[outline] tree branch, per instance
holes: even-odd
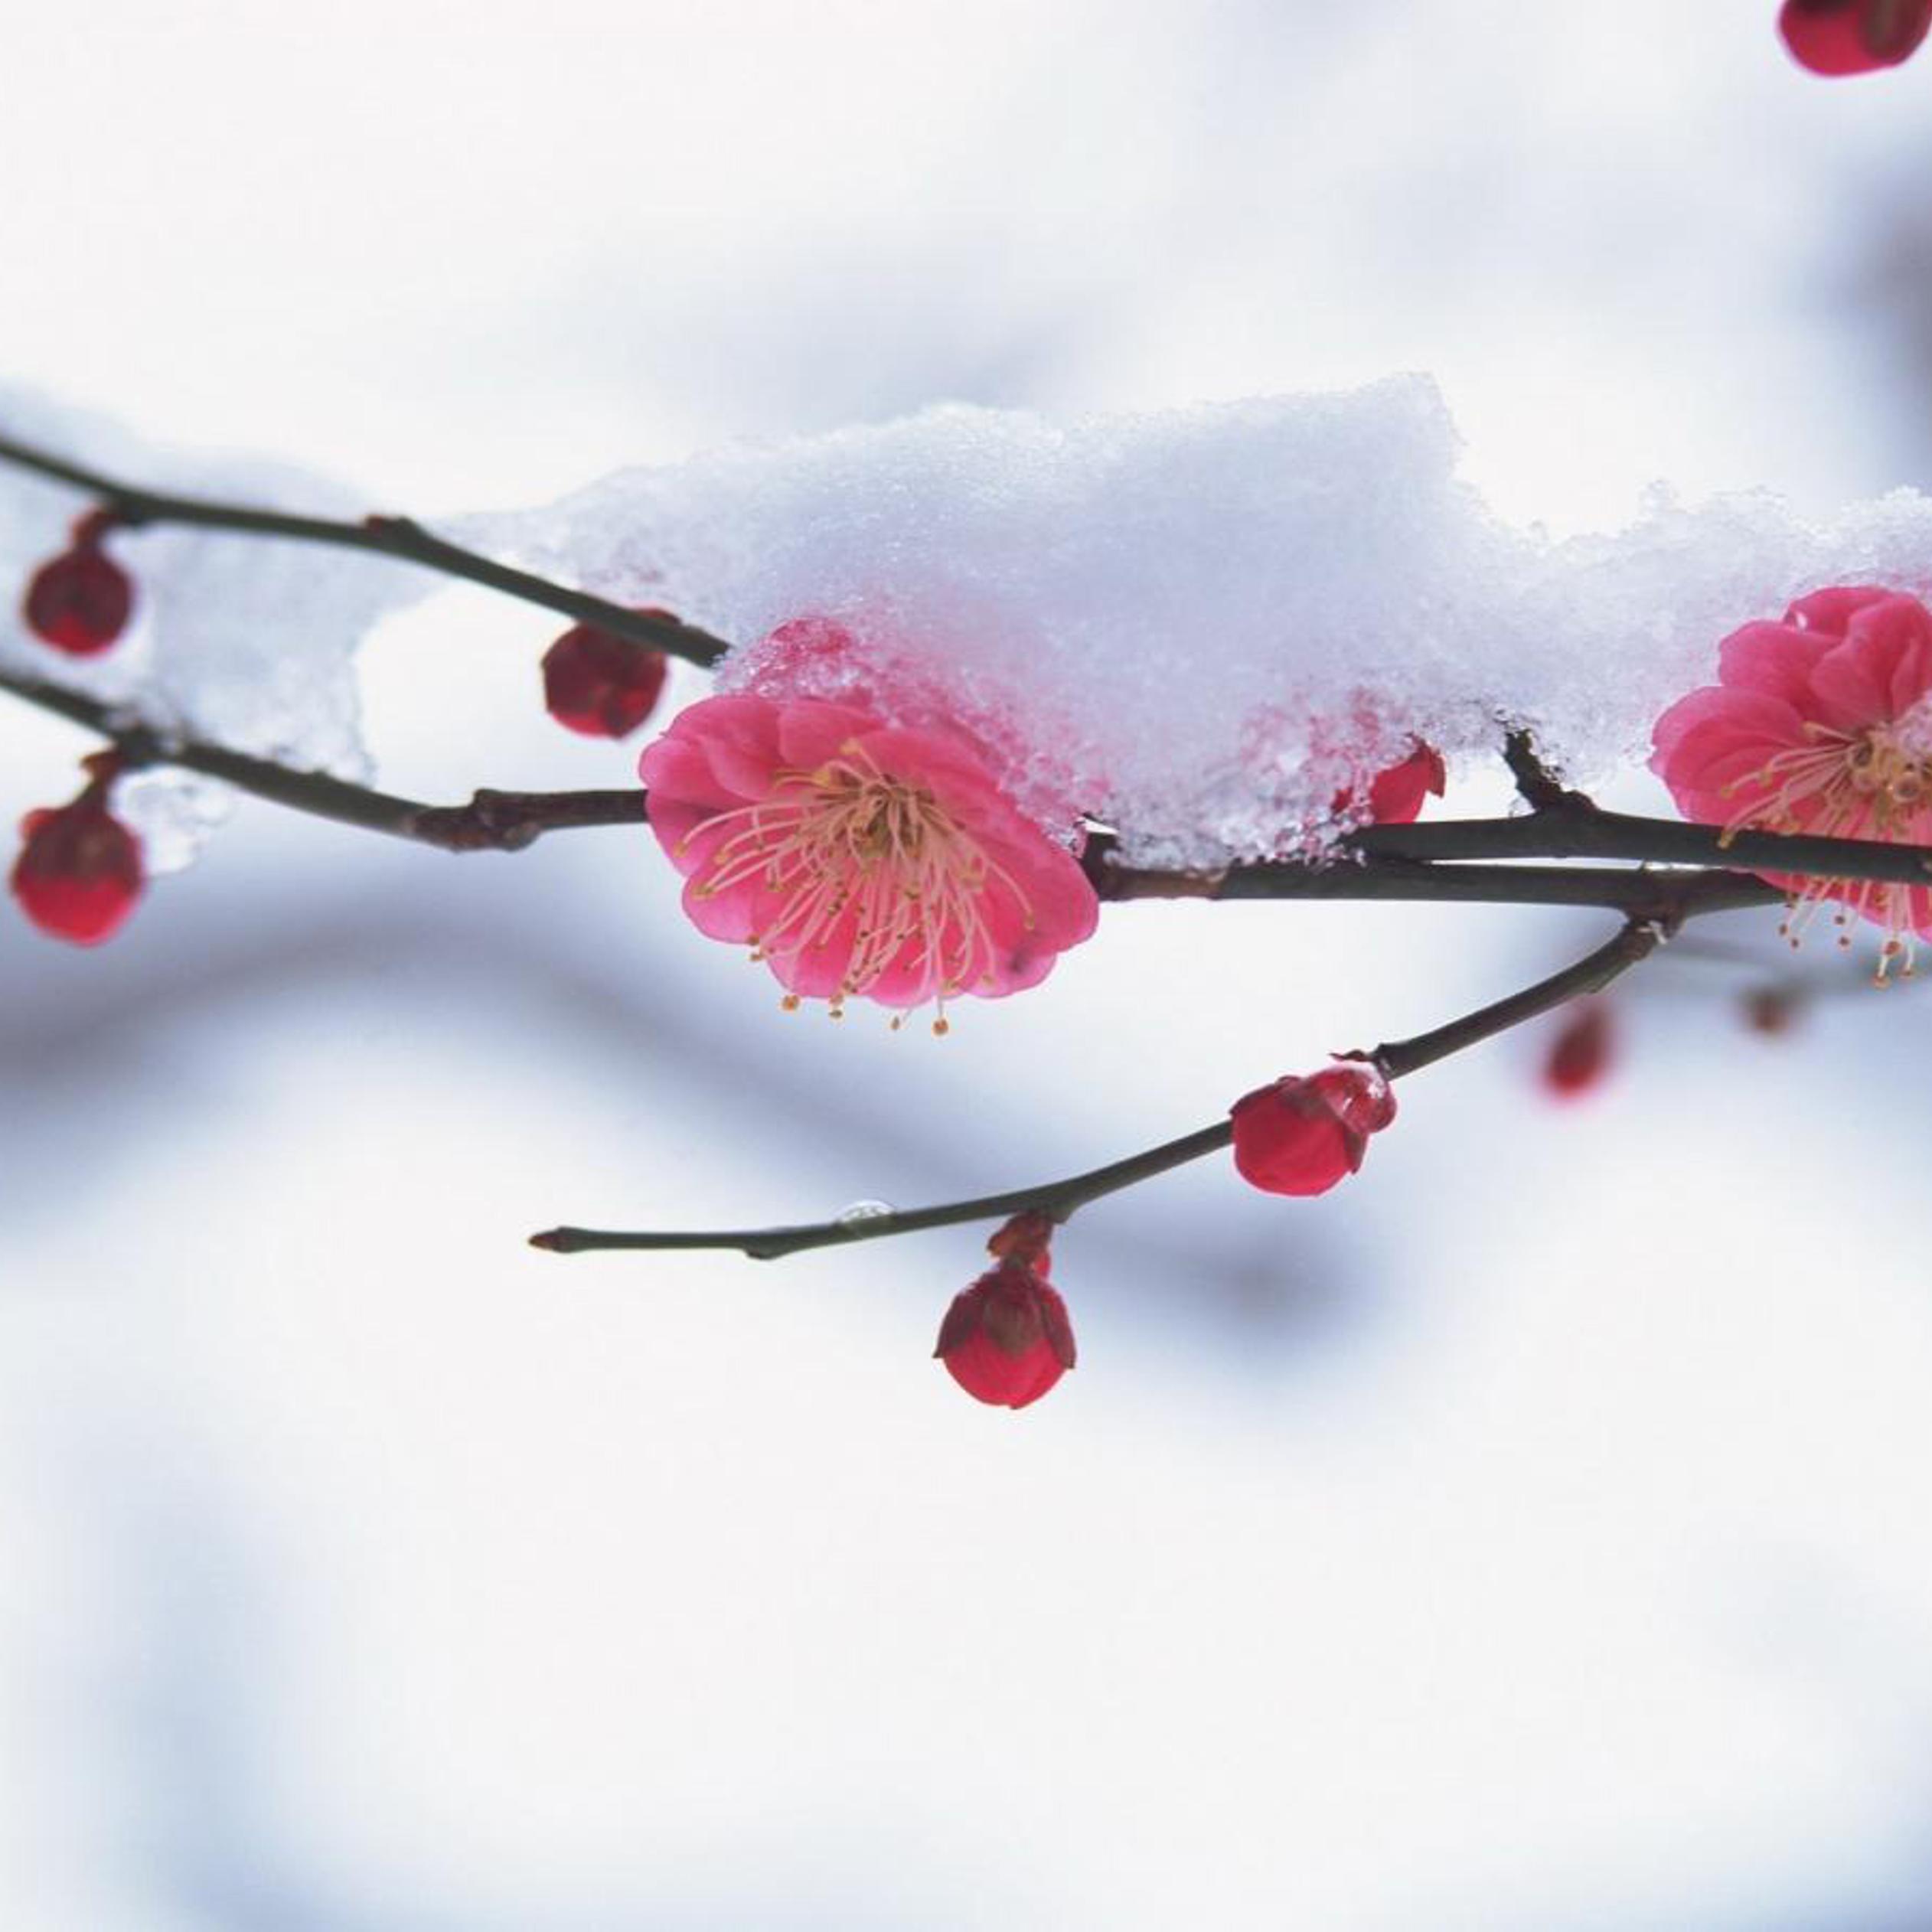
[[[1137,870],[1114,864],[1112,834],[1094,834],[1082,860],[1100,897],[1110,901],[1174,898],[1508,903],[1599,906],[1669,923],[1701,912],[1777,903],[1782,893],[1735,867],[1738,860],[1831,876],[1918,882],[1932,876],[1932,853],[1881,843],[1741,833],[1728,841],[1715,828],[1602,813],[1586,806],[1580,814],[1563,807],[1526,818],[1367,828],[1343,841],[1336,862],[1242,864],[1206,873]],[[166,763],[209,775],[287,808],[457,852],[521,850],[547,831],[637,824],[645,818],[641,788],[537,793],[481,789],[464,805],[433,805],[194,739],[177,739],[116,705],[58,684],[0,671],[0,690],[96,733],[121,751],[129,768]],[[1634,860],[1689,861],[1696,870],[1655,871],[1478,863],[1484,858],[1569,855],[1583,852]]]
[[[1633,918],[1610,941],[1562,971],[1497,1002],[1407,1040],[1379,1046],[1369,1056],[1392,1081],[1539,1017],[1575,997],[1600,991],[1663,945],[1674,926]]]
[[[720,1250],[739,1252],[754,1259],[773,1259],[818,1248],[892,1237],[957,1224],[1038,1211],[1062,1223],[1087,1203],[1216,1152],[1232,1143],[1232,1121],[1225,1119],[1133,1156],[1066,1179],[925,1208],[802,1225],[724,1231],[622,1232],[562,1225],[530,1236],[530,1245],[549,1252]],[[1646,958],[1664,942],[1666,926],[1633,919],[1610,940],[1569,967],[1508,997],[1408,1040],[1382,1044],[1368,1056],[1392,1079],[1402,1077],[1553,1009],[1578,995],[1600,990]]]
[[[120,752],[129,769],[164,763],[213,777],[267,801],[315,816],[456,852],[521,850],[548,830],[644,823],[645,792],[641,788],[543,793],[479,790],[465,805],[438,806],[369,788],[321,772],[299,771],[269,760],[195,739],[171,740],[145,723],[129,723],[115,707],[73,690],[0,671],[0,688],[102,735]]]
[[[1922,885],[1932,882],[1932,851],[1885,843],[1741,831],[1602,811],[1561,783],[1542,762],[1526,731],[1512,729],[1506,736],[1504,758],[1532,811],[1522,818],[1366,827],[1343,842],[1343,850],[1366,856],[1421,861],[1583,857],[1784,871],[1819,876]],[[508,566],[437,537],[406,517],[373,515],[358,523],[290,514],[149,490],[0,434],[0,461],[87,493],[130,527],[175,523],[377,553],[487,586],[709,667],[730,648],[724,641],[673,619],[654,618]],[[145,726],[116,726],[110,710],[51,684],[7,676],[0,683],[15,694],[100,729],[129,749],[145,734],[148,762],[167,761],[209,772],[263,795],[374,830],[395,831],[397,801],[374,793],[357,798],[312,775],[303,775],[306,799],[292,797],[281,769],[205,744],[171,749]],[[1119,899],[1181,896],[1216,898],[1408,896],[1392,889],[1362,893],[1314,887],[1315,867],[1272,866],[1232,867],[1200,888],[1199,875],[1117,871],[1095,882],[1105,896]],[[1419,896],[1482,896],[1448,885]],[[1626,903],[1584,895],[1540,902]],[[557,819],[557,824],[616,822],[594,817]]]
[[[1689,864],[1918,885],[1932,884],[1932,850],[1884,841],[1742,831],[1731,833],[1709,825],[1620,814],[1575,802],[1571,801],[1514,818],[1436,821],[1427,824],[1365,827],[1344,841],[1345,850],[1422,860],[1533,858],[1596,858],[1669,864]]]
[[[1748,873],[1706,867],[1659,871],[1637,869],[1427,862],[1393,856],[1367,855],[1353,859],[1346,856],[1327,864],[1288,862],[1236,866],[1208,873],[1089,866],[1099,896],[1106,902],[1191,898],[1216,902],[1292,899],[1530,904],[1600,907],[1669,922],[1696,913],[1776,904],[1784,897],[1781,891]]]
[[[109,703],[67,687],[0,671],[0,690],[97,733],[121,751],[129,769],[165,763],[201,773],[285,808],[454,852],[522,850],[546,831],[644,823],[645,793],[641,788],[537,793],[481,788],[463,805],[434,805],[194,739],[175,739]],[[1777,902],[1780,893],[1747,875],[1725,872],[1649,873],[1617,869],[1467,864],[1451,867],[1392,857],[1335,863],[1242,866],[1211,874],[1128,871],[1104,864],[1101,834],[1089,867],[1102,899],[1120,900],[1180,897],[1513,903],[1599,906],[1668,921],[1697,912]]]
[[[289,514],[152,491],[130,484],[0,434],[0,461],[83,491],[111,511],[116,521],[130,527],[176,524],[222,530],[243,535],[267,536],[381,554],[490,588],[707,667],[714,665],[730,648],[726,641],[672,618],[653,617],[507,566],[436,537],[407,517],[372,515],[359,523]]]

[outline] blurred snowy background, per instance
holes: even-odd
[[[1163,1927],[1902,1928],[1932,1922],[1932,1555],[1926,1532],[1932,1313],[1917,1192],[1929,1137],[1921,995],[1831,997],[1774,1043],[1741,1025],[1735,994],[1784,968],[1764,917],[1728,927],[1764,966],[1666,960],[1626,1005],[1614,1079],[1586,1105],[1551,1105],[1528,1036],[1418,1076],[1359,1181],[1318,1204],[1265,1201],[1210,1164],[1089,1210],[1059,1253],[1082,1367],[1021,1416],[979,1409],[925,1358],[948,1297],[978,1269],[974,1230],[779,1263],[533,1255],[532,1228],[774,1220],[1013,1184],[1165,1138],[1322,1051],[1428,1026],[1581,950],[1602,921],[1487,909],[1124,907],[1035,994],[968,1011],[948,1043],[778,1014],[766,978],[689,931],[648,842],[618,831],[459,862],[242,804],[196,867],[161,883],[119,940],[83,955],[0,920],[0,1922],[10,1928],[435,1928]],[[118,416],[146,437],[304,462],[415,512],[547,499],[616,465],[961,400],[1069,413],[1351,384],[1411,367],[1440,380],[1491,501],[1560,531],[1627,520],[1645,487],[1776,488],[1810,513],[1932,475],[1931,64],[1831,86],[1788,64],[1764,0],[1229,5],[103,5],[11,14],[0,67],[0,374]],[[460,590],[392,619],[363,658],[367,731],[386,781],[416,794],[627,781],[633,754],[565,738],[537,710],[542,615]],[[81,736],[27,713],[0,713],[8,814],[68,795]]]

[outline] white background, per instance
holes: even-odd
[[[1767,1044],[1737,1023],[1735,993],[1781,968],[1764,916],[1729,931],[1763,966],[1666,960],[1625,1004],[1614,1082],[1578,1108],[1543,1098],[1528,1036],[1418,1077],[1359,1180],[1319,1204],[1264,1200],[1212,1163],[1090,1210],[1059,1248],[1082,1366],[1022,1415],[978,1408],[925,1359],[946,1301],[978,1268],[974,1230],[782,1263],[533,1255],[533,1228],[773,1220],[1016,1184],[1185,1131],[1274,1073],[1438,1022],[1582,950],[1602,922],[1489,909],[1124,907],[1035,994],[967,1012],[947,1043],[778,1013],[769,981],[689,930],[650,842],[612,831],[461,863],[250,806],[111,947],[84,956],[0,923],[0,1921],[16,1927],[1904,1927],[1932,1914],[1932,1557],[1927,1550],[1926,1013],[1917,994],[1856,997],[1849,965],[1795,1039]],[[1565,529],[1616,523],[1655,476],[1689,491],[1767,485],[1816,510],[1927,475],[1922,188],[1932,55],[1891,77],[1826,84],[1784,60],[1764,0],[1615,5],[107,5],[10,17],[0,67],[0,369],[172,442],[257,449],[347,475],[374,506],[429,513],[548,498],[615,465],[960,399],[1071,413],[1435,373],[1469,439],[1467,472],[1508,513]],[[370,739],[397,788],[625,783],[632,753],[564,739],[536,710],[542,615],[458,591],[387,629],[364,661]],[[0,717],[7,812],[65,796],[80,736],[30,714]],[[1453,805],[1493,808],[1494,779],[1464,773]]]

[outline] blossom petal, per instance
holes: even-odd
[[[1762,622],[1745,625],[1725,638],[1719,645],[1719,674],[1724,690],[1754,690],[1781,700],[1800,710],[1807,707],[1811,671],[1836,641],[1837,634]]]

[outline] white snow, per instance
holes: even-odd
[[[432,576],[387,560],[300,542],[176,526],[114,533],[106,547],[135,579],[137,603],[129,634],[108,651],[90,658],[69,658],[33,638],[19,618],[20,594],[37,566],[66,547],[70,524],[93,501],[81,491],[0,464],[0,667],[126,703],[158,729],[351,778],[367,777],[370,766],[360,736],[354,654],[380,616],[436,589]],[[354,490],[276,462],[190,454],[147,443],[116,425],[22,388],[0,385],[0,432],[134,485],[264,508],[354,518],[371,507]],[[159,769],[117,791],[119,805],[144,834],[151,870],[184,863],[220,810],[222,788]]]
[[[657,602],[743,645],[799,615],[836,615],[863,635],[877,684],[909,692],[933,688],[1008,762],[1000,776],[1044,822],[1088,812],[1118,828],[1129,856],[1153,863],[1203,865],[1320,845],[1336,791],[1428,739],[1454,759],[1493,752],[1504,717],[1531,726],[1552,758],[1581,777],[1601,777],[1646,755],[1651,722],[1676,697],[1713,675],[1718,638],[1822,582],[1870,579],[1917,589],[1932,580],[1932,503],[1903,491],[1812,527],[1768,496],[1735,497],[1686,509],[1659,488],[1625,530],[1559,542],[1500,518],[1457,474],[1459,439],[1433,382],[1404,375],[1347,393],[1273,398],[1056,424],[1030,413],[945,406],[889,423],[619,472],[541,510],[462,520],[457,534],[625,602]],[[726,687],[746,672],[741,653],[722,668]]]

